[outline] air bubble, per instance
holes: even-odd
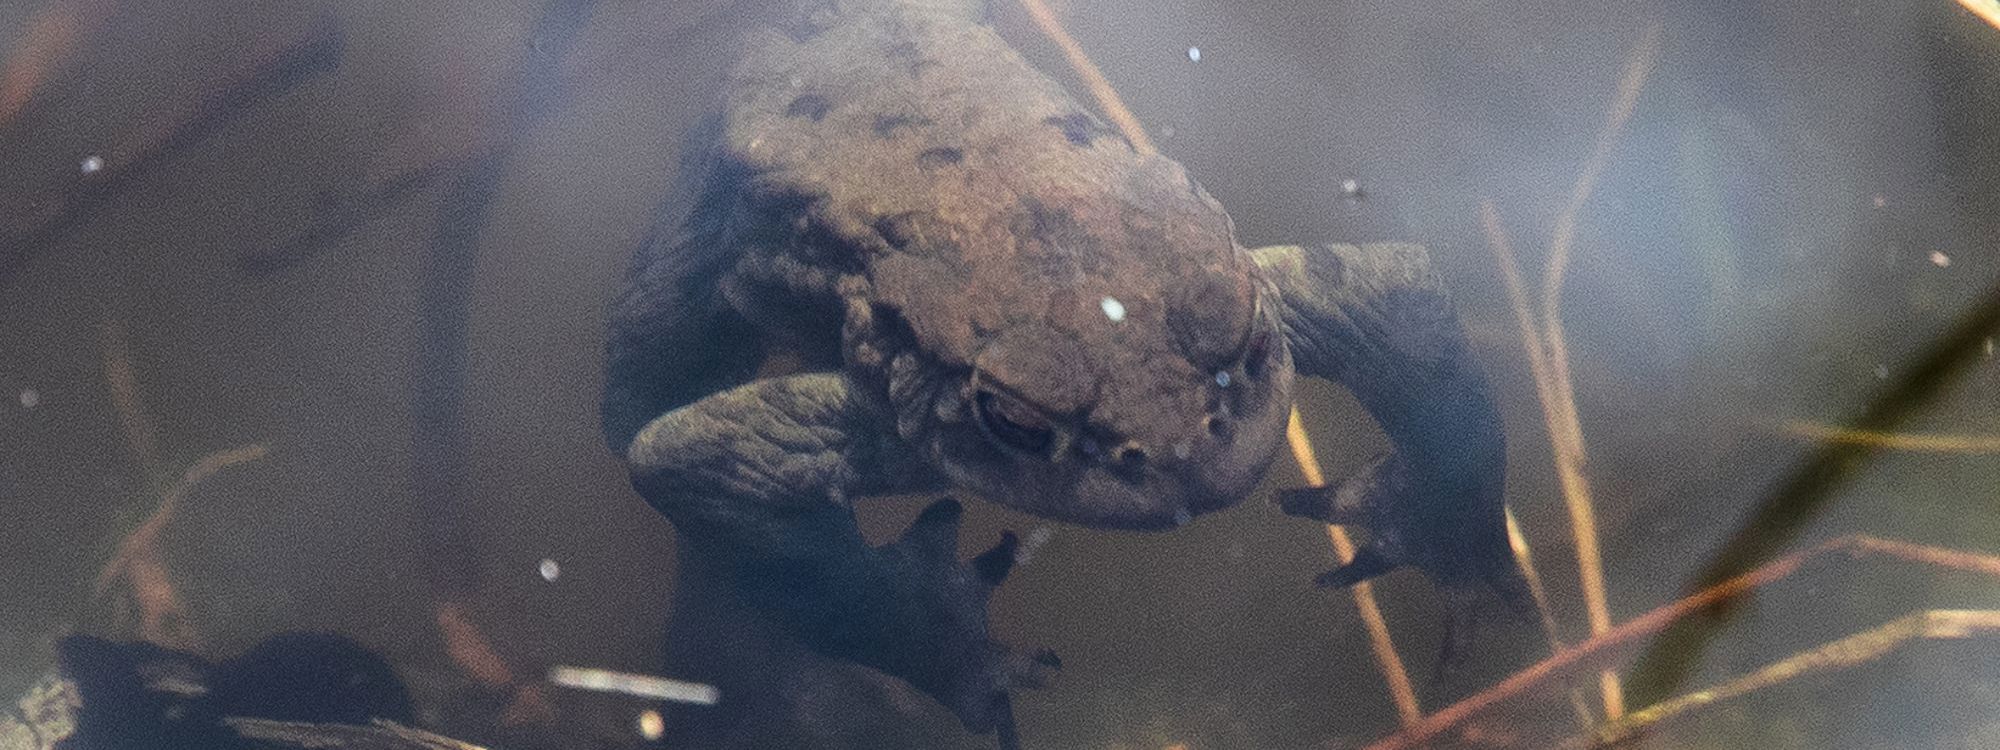
[[[102,170],[105,166],[105,161],[101,156],[91,155],[83,159],[80,163],[80,171],[87,175],[96,173]]]
[[[1187,49],[1187,57],[1192,62],[1200,62],[1202,55],[1201,48],[1192,46]]]
[[[554,582],[560,575],[560,567],[558,563],[552,559],[544,559],[540,561],[538,567],[538,571],[540,575],[545,581]]]
[[[21,406],[25,409],[32,409],[38,406],[41,402],[41,396],[37,390],[30,388],[21,391],[18,398]]]
[[[1214,376],[1214,381],[1218,387],[1227,388],[1231,385],[1232,381],[1231,374],[1227,371],[1217,371]]]
[[[1100,306],[1103,313],[1110,321],[1115,323],[1124,321],[1126,317],[1126,309],[1120,301],[1113,297],[1107,296],[1101,299]]]

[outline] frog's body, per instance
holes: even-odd
[[[1172,160],[1136,150],[978,22],[977,4],[955,0],[798,0],[752,31],[729,82],[700,200],[687,222],[638,253],[631,287],[614,307],[605,418],[607,439],[630,458],[636,487],[760,608],[819,651],[885,670],[939,698],[976,732],[995,725],[1006,689],[1035,682],[1053,661],[1019,656],[986,637],[985,598],[1011,562],[1011,537],[968,569],[955,558],[956,505],[934,506],[898,544],[869,549],[855,531],[847,499],[873,493],[958,489],[1041,516],[1101,527],[1167,528],[1234,502],[1250,490],[1279,451],[1295,372],[1346,383],[1389,433],[1399,452],[1341,491],[1293,496],[1288,510],[1371,527],[1376,544],[1329,582],[1358,580],[1408,562],[1451,585],[1512,580],[1501,523],[1502,438],[1483,380],[1421,250],[1408,246],[1241,249],[1225,212]],[[767,344],[801,355],[809,373],[752,380]]]

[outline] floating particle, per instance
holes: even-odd
[[[1988,358],[1992,358],[1995,352],[1995,340],[1992,338],[1986,338],[1983,343],[1983,354]]]
[[[1933,251],[1929,255],[1929,261],[1936,266],[1942,268],[1949,267],[1952,261],[1948,255],[1941,251]]]
[[[640,713],[637,720],[637,728],[641,737],[648,741],[657,741],[663,737],[665,728],[663,716],[658,711],[649,709]]]
[[[101,156],[91,155],[84,158],[80,163],[80,171],[87,175],[96,173],[102,170],[105,166],[105,161]]]
[[[548,681],[562,687],[589,691],[614,693],[638,697],[699,705],[715,705],[720,699],[720,690],[712,685],[641,674],[618,672],[603,669],[566,666],[550,667],[547,676]]]
[[[1214,376],[1214,381],[1218,387],[1226,388],[1231,386],[1232,378],[1229,372],[1225,370],[1216,372]]]
[[[32,409],[39,405],[41,401],[41,396],[37,390],[30,388],[21,391],[18,398],[21,406],[25,409]]]
[[[1881,380],[1887,380],[1890,374],[1889,367],[1885,364],[1877,364],[1873,369],[1873,374],[1876,379]]]
[[[540,561],[538,567],[538,572],[545,581],[554,582],[560,575],[560,568],[558,563],[552,559],[545,558]]]
[[[1872,204],[1874,208],[1879,209],[1887,208],[1888,200],[1884,194],[1877,194],[1872,197]]]
[[[1356,179],[1348,178],[1341,183],[1341,189],[1344,196],[1350,199],[1359,199],[1363,197],[1363,192],[1362,188]]]
[[[1105,316],[1114,323],[1121,322],[1126,319],[1126,310],[1123,304],[1114,297],[1107,296],[1101,299],[1100,307]]]
[[[1187,57],[1192,62],[1200,62],[1202,55],[1201,48],[1192,46],[1187,49]]]

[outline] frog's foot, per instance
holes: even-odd
[[[1320,587],[1347,587],[1407,565],[1420,569],[1439,587],[1447,612],[1447,636],[1440,665],[1447,670],[1459,662],[1479,629],[1483,588],[1498,596],[1523,621],[1533,620],[1531,595],[1507,545],[1502,507],[1496,501],[1455,502],[1437,495],[1467,490],[1417,482],[1398,453],[1379,457],[1357,473],[1332,486],[1282,491],[1279,506],[1289,515],[1365,529],[1369,537],[1350,561],[1315,578]]]
[[[1362,470],[1332,486],[1284,490],[1279,495],[1280,508],[1288,515],[1316,520],[1329,524],[1362,527],[1370,533],[1367,543],[1358,549],[1353,558],[1338,568],[1316,577],[1315,584],[1322,587],[1346,587],[1382,575],[1402,566],[1420,564],[1403,540],[1423,530],[1406,528],[1397,522],[1395,509],[1410,506],[1408,478],[1395,454],[1391,453],[1377,458]]]
[[[862,659],[904,679],[949,707],[969,730],[980,735],[998,729],[1005,735],[1012,732],[1008,695],[1012,690],[1038,688],[1062,666],[1053,651],[1019,652],[989,637],[988,604],[991,594],[1008,575],[1015,561],[1018,539],[1007,531],[996,545],[966,563],[958,562],[956,550],[962,508],[956,500],[945,498],[928,506],[898,541],[874,549],[890,575],[895,593],[895,616],[885,623],[877,612],[869,618],[884,626],[879,643],[884,652]]]

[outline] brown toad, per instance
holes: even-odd
[[[797,0],[750,33],[727,87],[691,216],[638,251],[630,287],[613,307],[604,418],[607,441],[629,457],[635,487],[760,609],[821,652],[888,671],[941,700],[974,732],[1002,722],[1007,689],[1034,684],[1055,660],[1025,657],[988,638],[985,599],[1013,562],[1012,536],[965,567],[955,559],[957,504],[945,500],[924,513],[900,542],[871,549],[856,531],[848,501],[862,495],[955,489],[1034,514],[1095,527],[1166,529],[1240,500],[1279,452],[1297,375],[1333,378],[1350,388],[1391,437],[1397,451],[1335,489],[1292,493],[1287,511],[1370,529],[1369,547],[1321,583],[1348,584],[1411,563],[1456,593],[1481,582],[1516,592],[1502,524],[1503,438],[1482,376],[1421,248],[1405,245],[1241,248],[1224,209],[1170,159],[1141,153],[1003,43],[965,0]],[[776,347],[803,359],[805,374],[755,379],[763,356]]]

